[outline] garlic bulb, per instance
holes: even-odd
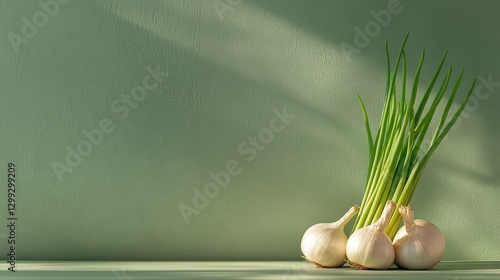
[[[329,268],[342,266],[345,262],[346,255],[345,250],[347,239],[344,229],[345,226],[359,210],[359,206],[355,205],[339,220],[333,223],[322,223],[316,224],[307,229],[303,236],[301,243],[301,250],[306,260],[314,264],[318,267],[329,267]]]
[[[401,206],[399,210],[404,222],[404,226],[397,232],[393,242],[396,254],[395,259],[396,265],[401,268],[412,269],[428,269],[436,265],[441,259],[444,253],[445,245],[444,237],[438,228],[433,224],[425,220],[420,219],[414,220],[414,214],[410,206]]]
[[[355,267],[363,269],[387,269],[393,264],[395,255],[393,245],[385,230],[396,207],[395,203],[392,201],[387,201],[381,216],[376,222],[371,225],[362,228],[354,232],[347,241],[346,249],[346,253],[349,264]]]

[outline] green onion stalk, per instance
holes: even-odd
[[[392,74],[388,43],[386,41],[387,75],[385,101],[378,129],[375,137],[372,136],[368,114],[361,98],[357,95],[362,111],[368,140],[369,154],[369,160],[365,191],[359,212],[353,228],[353,232],[363,227],[370,225],[379,219],[387,200],[393,200],[397,205],[409,205],[423,171],[431,156],[453,126],[466,106],[476,83],[475,79],[460,106],[450,119],[448,115],[454,100],[463,76],[463,68],[454,84],[443,111],[428,147],[421,146],[438,106],[441,102],[450,84],[452,73],[452,65],[449,69],[438,87],[435,95],[431,97],[446,58],[447,50],[444,54],[439,65],[419,102],[417,102],[417,92],[420,85],[420,75],[426,51],[423,49],[410,92],[406,94],[407,80],[407,62],[404,48],[408,38],[408,33],[401,47]],[[401,219],[399,212],[394,211],[386,231],[389,237],[393,239],[399,227]],[[396,79],[402,67],[402,81],[398,81],[400,88],[396,84]]]

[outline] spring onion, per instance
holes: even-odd
[[[358,98],[363,114],[368,141],[369,153],[369,159],[365,190],[360,209],[353,228],[353,232],[376,222],[381,216],[384,206],[388,200],[394,201],[398,208],[402,205],[409,205],[423,171],[431,156],[450,130],[464,109],[471,95],[476,81],[474,80],[465,98],[450,120],[448,115],[454,100],[463,76],[463,68],[456,80],[433,135],[428,148],[423,147],[423,143],[438,106],[442,101],[450,83],[453,69],[450,67],[436,91],[435,96],[430,96],[433,92],[447,55],[447,50],[444,54],[439,65],[419,102],[417,102],[417,91],[422,85],[420,78],[426,50],[423,50],[413,81],[411,92],[407,95],[406,91],[407,81],[407,62],[404,48],[408,38],[408,34],[400,49],[394,69],[392,73],[390,60],[388,43],[386,42],[387,74],[385,102],[376,136],[372,136],[368,115],[360,95]],[[394,211],[386,229],[386,233],[392,241],[400,225],[401,219],[399,211]],[[398,87],[396,81],[402,63],[402,80]]]

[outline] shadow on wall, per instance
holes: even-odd
[[[500,37],[493,35],[500,26],[500,20],[494,12],[500,8],[500,1],[485,1],[480,7],[475,3],[463,0],[454,2],[453,10],[446,1],[432,2],[399,1],[404,8],[400,15],[392,15],[391,24],[382,29],[379,36],[372,41],[368,48],[373,48],[388,37],[390,42],[397,42],[405,32],[411,32],[408,56],[415,57],[422,48],[426,48],[428,54],[426,61],[427,68],[440,58],[443,46],[449,46],[447,65],[453,64],[456,69],[465,68],[466,70],[457,102],[462,98],[463,94],[473,77],[481,76],[490,82],[489,86],[482,83],[482,89],[476,86],[476,90],[490,97],[470,101],[461,119],[462,125],[448,135],[447,139],[450,144],[444,143],[436,152],[431,160],[432,167],[426,168],[421,181],[421,185],[416,196],[432,205],[439,205],[441,195],[448,192],[453,193],[458,191],[441,175],[445,173],[465,177],[473,181],[486,193],[490,193],[490,187],[499,188],[500,179],[497,173],[500,167],[499,152],[496,144],[500,138],[499,128],[495,111],[499,103],[498,97],[500,76],[498,69]],[[307,30],[337,47],[343,42],[351,43],[358,27],[362,29],[367,22],[374,20],[372,12],[378,12],[391,1],[384,0],[368,2],[364,1],[336,2],[329,1],[293,2],[285,4],[279,1],[253,1],[252,3],[287,20],[293,25]],[[484,161],[473,166],[466,160],[458,162],[443,156],[446,150],[442,148],[448,145],[459,147],[456,143],[462,143],[462,147],[469,147],[468,151],[464,149],[462,158],[468,153],[478,152],[475,160]],[[455,259],[469,259],[470,254],[465,247],[458,243],[458,239],[451,239],[448,246],[455,248],[456,254],[448,257]],[[487,222],[470,217],[465,217],[470,225],[488,227]],[[372,61],[378,57],[364,53],[355,59]],[[422,22],[421,16],[428,13],[429,9],[434,11]],[[331,17],[339,21],[343,25],[332,25]],[[472,192],[468,198],[477,198],[476,195],[484,192]],[[461,25],[457,20],[459,18],[472,24]],[[474,244],[479,247],[483,247],[479,240],[475,240]],[[305,13],[304,10],[315,10],[317,13]],[[462,214],[466,216],[468,211],[457,209]],[[473,143],[477,146],[471,147],[464,143]],[[478,134],[470,135],[470,129]],[[378,65],[381,70],[385,65]],[[458,28],[462,32],[455,32]],[[461,141],[465,138],[470,141]],[[479,165],[482,169],[476,170]]]
[[[120,45],[131,45],[142,54],[158,53],[157,46],[163,46],[164,56],[171,72],[170,85],[163,93],[169,95],[171,91],[175,91],[175,95],[183,94],[177,90],[196,84],[191,88],[187,88],[186,92],[200,97],[196,104],[195,112],[188,106],[185,111],[176,109],[176,102],[157,107],[162,101],[148,105],[148,117],[155,115],[155,122],[168,124],[177,119],[185,121],[175,126],[148,132],[164,134],[158,138],[172,139],[178,137],[184,139],[173,143],[174,148],[153,142],[148,144],[158,147],[159,153],[165,156],[187,155],[197,165],[201,158],[217,156],[222,165],[227,158],[221,155],[236,151],[236,145],[259,127],[260,120],[266,120],[273,109],[284,105],[289,107],[298,116],[304,116],[309,121],[336,132],[331,142],[349,143],[350,133],[346,125],[339,122],[327,112],[290,94],[272,79],[278,73],[268,73],[269,81],[260,81],[241,74],[209,57],[205,57],[197,49],[198,44],[206,45],[210,42],[197,42],[199,36],[211,41],[212,48],[216,49],[222,47],[210,35],[197,33],[197,19],[180,17],[182,13],[167,5],[157,9],[169,11],[169,20],[183,26],[185,34],[190,34],[193,44],[189,49],[168,37],[172,35],[165,32],[164,27],[159,24],[150,29],[146,26],[141,28],[138,24],[126,19],[141,18],[148,12],[138,9],[120,15],[97,10],[108,23],[119,21],[122,30],[132,34],[116,33]],[[287,166],[289,161],[317,162],[317,157],[325,156],[324,151],[343,157],[349,157],[350,150],[339,150],[330,142],[320,141],[310,134],[313,130],[296,128],[288,134],[289,138],[281,140],[279,148],[269,148],[265,156],[275,166]],[[271,210],[275,212],[276,202],[263,201],[259,210],[254,209],[255,199],[261,197],[265,188],[260,187],[261,191],[257,189],[240,190],[247,199],[242,201],[238,208],[230,211],[241,211],[241,217],[251,212],[253,217],[260,216],[254,211],[262,211],[263,216]],[[280,179],[281,176],[301,176],[299,182],[314,182],[319,180],[311,174],[325,173],[332,174],[333,167],[327,163],[304,175],[304,169],[295,164],[290,167],[298,170],[280,170],[276,175],[276,181],[292,181]],[[303,185],[296,182],[288,185],[279,200],[294,202],[308,191]],[[204,256],[205,252],[185,252],[178,255],[174,259],[225,258],[230,249],[221,249],[221,251]],[[219,31],[221,23],[215,18],[202,23],[206,29]],[[199,185],[202,185],[206,171],[214,168],[215,163],[208,165],[197,166],[201,176]],[[229,37],[244,31],[232,26],[223,26],[223,31]],[[265,71],[269,62],[257,57],[253,64]],[[263,174],[257,167],[254,180],[256,186],[267,186],[270,182],[260,182],[259,175]],[[329,200],[318,191],[318,203],[328,204]],[[191,185],[179,191],[181,196],[191,195]],[[249,252],[247,258],[261,259],[260,253]],[[269,254],[268,258],[283,259],[283,254],[277,251],[275,256]],[[215,221],[210,227],[216,228],[224,225],[224,221]],[[313,151],[301,148],[302,143],[314,147]],[[200,133],[212,136],[208,139],[196,137]],[[272,185],[274,188],[285,187],[280,183]],[[293,151],[287,158],[281,155]],[[234,57],[235,60],[246,60],[241,57]],[[322,182],[325,187],[329,188],[329,184]],[[243,243],[234,246],[245,247]],[[193,81],[187,77],[197,77]],[[180,188],[172,184],[171,188]],[[200,82],[199,77],[206,79]],[[272,239],[268,242],[276,243]]]
[[[39,79],[51,81],[59,79],[75,80],[81,73],[67,65],[83,65],[87,59],[107,61],[103,69],[84,69],[90,72],[107,72],[109,76],[89,75],[82,86],[82,93],[95,92],[91,97],[61,95],[63,102],[94,109],[78,113],[86,119],[100,119],[94,115],[109,113],[109,103],[130,89],[144,74],[144,67],[158,63],[169,72],[168,82],[146,99],[107,141],[112,142],[105,151],[97,149],[75,173],[57,191],[78,199],[87,194],[68,193],[82,185],[88,186],[88,198],[96,203],[89,214],[71,213],[78,222],[92,228],[111,228],[99,236],[84,237],[74,229],[56,232],[51,238],[59,241],[59,247],[47,248],[32,235],[28,255],[33,259],[95,259],[96,251],[101,259],[118,260],[124,256],[133,256],[137,259],[223,259],[234,254],[234,248],[221,248],[215,253],[213,244],[200,244],[200,253],[181,250],[205,232],[190,230],[173,230],[164,225],[156,227],[147,224],[158,222],[153,219],[143,221],[147,213],[175,212],[165,218],[165,224],[179,224],[182,218],[177,211],[178,200],[191,198],[192,185],[201,186],[207,181],[207,172],[222,166],[237,153],[237,145],[259,130],[268,120],[273,109],[285,106],[298,116],[297,121],[275,146],[266,148],[267,165],[249,166],[256,185],[280,188],[281,197],[259,202],[260,208],[255,210],[255,202],[267,189],[263,187],[244,190],[227,190],[244,201],[238,208],[216,206],[213,211],[239,211],[241,216],[265,217],[276,205],[275,200],[289,201],[295,209],[283,209],[271,219],[251,222],[266,227],[283,215],[300,215],[303,209],[311,206],[311,202],[301,204],[301,197],[311,191],[303,186],[314,182],[318,184],[315,204],[327,206],[334,189],[328,181],[340,181],[338,185],[359,185],[365,177],[365,165],[358,168],[364,174],[358,178],[350,177],[354,172],[340,172],[331,162],[351,158],[352,153],[362,148],[356,138],[358,129],[339,119],[306,96],[307,90],[297,88],[295,93],[279,80],[286,72],[295,69],[272,67],[264,55],[273,52],[264,48],[262,38],[253,38],[245,43],[262,51],[262,55],[252,58],[241,56],[233,49],[245,36],[256,32],[236,24],[221,23],[216,13],[206,18],[204,9],[213,9],[210,1],[199,5],[197,10],[187,11],[190,5],[166,1],[116,2],[75,2],[73,9],[82,12],[74,17],[85,17],[84,11],[93,15],[92,21],[96,30],[91,33],[85,32],[88,26],[70,26],[72,35],[61,51],[63,60],[38,61]],[[302,1],[279,5],[276,1],[255,1],[255,5],[280,14],[296,27],[321,36],[327,43],[338,45],[340,39],[351,39],[353,29],[332,27],[330,11],[334,10],[340,22],[365,23],[365,19],[351,16],[340,8],[348,2],[319,1],[312,4]],[[236,221],[229,225],[208,210],[204,214],[214,219],[208,230],[213,232],[249,221]],[[248,258],[262,260],[261,250],[252,248],[229,236],[227,242],[248,251]],[[341,94],[331,97],[331,102],[359,116],[360,112],[353,97],[352,103],[342,102]],[[130,166],[147,175],[142,178],[131,178],[129,168],[107,168],[117,163],[131,160]],[[281,259],[296,255],[296,248],[277,251],[267,259]],[[297,239],[306,225],[283,223],[281,228],[295,233]],[[270,178],[265,168],[275,166],[277,183],[273,185],[263,178]],[[161,244],[158,231],[170,232],[169,240],[176,240],[176,244]],[[130,190],[131,198],[118,202],[113,199],[126,188]],[[65,66],[67,76],[53,78],[50,71]],[[331,215],[319,209],[307,213],[311,216],[331,219]],[[352,199],[352,189],[344,188],[336,193],[341,197]],[[263,236],[271,247],[276,240],[272,230]],[[166,256],[154,247],[181,252],[175,256]],[[65,210],[76,212],[78,205],[68,200]],[[148,205],[137,203],[135,197],[148,197]],[[143,210],[126,216],[131,205]],[[74,244],[75,249],[69,256],[65,244]],[[87,127],[88,123],[75,124],[76,132]],[[302,13],[309,5],[315,5],[314,12]],[[101,208],[101,204],[114,203],[112,209]],[[57,143],[61,148],[78,140]],[[114,232],[124,232],[118,243]],[[289,239],[277,248],[282,249],[291,243]],[[134,244],[120,249],[120,242]],[[360,164],[350,163],[342,168],[356,167]],[[70,114],[58,118],[78,118]],[[165,184],[153,178],[166,178]],[[204,34],[205,29],[213,30],[213,34]],[[99,197],[89,197],[94,192],[99,192]],[[142,191],[131,186],[144,186]],[[143,232],[142,227],[155,230]],[[303,83],[315,84],[310,79]],[[136,236],[145,236],[139,242]],[[346,207],[350,202],[343,198]],[[67,92],[56,87],[57,92]],[[31,81],[34,88],[38,81]],[[332,133],[317,133],[326,130]]]
[[[339,137],[339,142],[345,141],[351,137],[346,136],[351,132],[345,124],[340,123],[334,118],[326,112],[308,103],[283,89],[279,83],[275,81],[268,81],[250,78],[245,74],[234,72],[234,69],[228,67],[207,56],[203,57],[197,49],[199,39],[195,36],[201,35],[194,32],[193,35],[192,49],[186,50],[184,46],[175,41],[175,36],[170,37],[170,34],[162,34],[161,30],[161,26],[156,26],[157,29],[152,33],[157,36],[157,40],[167,42],[175,53],[186,53],[186,56],[195,57],[194,63],[200,63],[202,60],[211,69],[217,69],[217,71],[212,71],[216,80],[220,73],[226,79],[228,78],[238,84],[244,84],[256,90],[250,94],[232,93],[224,89],[212,91],[212,96],[205,95],[206,98],[216,98],[223,102],[227,107],[221,108],[215,114],[213,107],[201,106],[200,111],[204,113],[204,118],[208,117],[209,122],[213,121],[215,123],[222,122],[227,123],[227,116],[235,116],[235,114],[243,121],[256,115],[266,115],[272,107],[268,107],[260,112],[250,109],[241,107],[241,104],[249,105],[250,108],[263,108],[258,104],[273,104],[273,106],[279,106],[279,104],[291,104],[290,106],[302,113],[312,116],[317,120],[326,124],[332,129],[340,133],[344,137]],[[328,8],[332,8],[332,2],[321,2],[316,9],[323,11],[320,15],[316,17],[318,21],[312,21],[308,19],[309,13],[305,14],[292,14],[304,9],[298,9],[295,5],[308,5],[303,2],[292,3],[289,7],[291,13],[283,12],[288,16],[292,15],[293,20],[298,20],[297,26],[303,28],[321,35],[326,41],[331,42],[335,36],[327,35],[326,31],[328,30],[322,22],[327,20]],[[195,19],[178,17],[181,13],[172,14],[172,21],[176,21],[181,23],[186,27],[186,31],[196,31],[198,27]],[[232,25],[225,25],[223,31],[233,35],[248,32],[240,26]],[[203,24],[211,30],[216,30],[220,29],[221,23],[214,17],[212,20],[204,19]],[[230,130],[232,135],[244,135],[246,131],[242,127],[241,123],[233,122]],[[350,38],[349,33],[352,37],[352,30],[346,29],[340,29],[339,38]],[[320,150],[324,149],[338,154],[342,152],[340,150],[332,151],[328,143],[322,143]],[[263,67],[259,70],[266,71],[265,65],[269,62],[262,59],[254,64]],[[316,143],[315,138],[299,130],[300,138],[310,138]],[[276,2],[264,2],[271,7],[265,7],[276,12],[277,9],[271,5]],[[144,11],[138,11],[134,10],[135,17],[142,18],[141,13],[147,13]],[[179,63],[179,67],[173,67],[173,69],[182,69],[183,63]],[[278,76],[278,73],[268,73],[270,77]],[[210,35],[201,38],[201,40],[210,40]],[[496,164],[494,157],[489,157],[492,164]],[[213,39],[212,38],[214,47],[220,42]],[[341,12],[347,22],[346,15],[350,13]],[[226,146],[220,146],[221,152],[227,148]],[[200,96],[208,93],[200,91]],[[189,153],[188,148],[181,153]],[[432,171],[428,171],[429,176],[433,176]],[[115,15],[118,19],[124,15]],[[493,137],[495,131],[489,131]],[[213,141],[211,145],[216,145],[217,141]],[[259,94],[257,99],[255,99],[255,93]],[[287,144],[293,147],[293,142]],[[171,59],[168,63],[175,63]],[[272,91],[272,95],[265,94]],[[190,75],[188,70],[185,76]],[[238,118],[229,117],[233,120]],[[478,111],[479,117],[482,113]],[[444,5],[440,7],[444,10]],[[317,28],[316,24],[322,28]],[[241,88],[242,92],[246,89]],[[302,16],[307,18],[301,19]],[[288,146],[282,145],[283,148]],[[290,149],[282,149],[286,151]],[[386,67],[382,65],[381,68]],[[179,82],[183,83],[185,80]]]
[[[168,82],[142,102],[124,122],[117,123],[117,129],[61,183],[46,191],[45,197],[39,199],[40,209],[57,208],[57,213],[48,222],[55,225],[76,223],[77,227],[52,232],[51,238],[59,243],[48,250],[45,243],[32,236],[25,240],[27,251],[22,253],[34,259],[92,260],[98,252],[100,260],[118,260],[124,256],[133,256],[138,259],[166,259],[161,250],[153,250],[155,245],[164,246],[153,231],[144,233],[141,226],[149,227],[154,220],[143,221],[149,207],[175,213],[165,219],[165,224],[176,224],[181,218],[176,208],[181,197],[190,197],[192,186],[178,183],[186,180],[187,173],[175,174],[175,167],[167,164],[179,163],[191,171],[193,185],[201,186],[206,179],[208,171],[222,165],[236,153],[237,144],[259,130],[268,119],[273,109],[285,106],[298,115],[296,125],[273,146],[266,150],[267,165],[286,166],[292,161],[291,169],[277,168],[277,181],[287,182],[287,186],[277,183],[273,188],[282,188],[280,200],[296,202],[307,191],[303,183],[318,182],[323,189],[332,191],[326,179],[337,176],[328,163],[334,153],[337,157],[349,157],[350,150],[339,150],[336,143],[352,143],[351,129],[328,112],[292,94],[273,79],[278,73],[268,72],[269,80],[252,79],[202,56],[197,48],[199,33],[192,33],[192,49],[187,49],[160,35],[161,27],[151,28],[133,23],[107,10],[96,2],[72,2],[72,10],[81,13],[73,16],[78,22],[89,13],[95,17],[87,19],[92,25],[68,25],[60,37],[50,45],[44,45],[44,53],[57,53],[56,59],[50,60],[41,56],[33,58],[30,71],[37,72],[37,80],[27,78],[26,87],[33,88],[40,86],[39,81],[51,81],[42,87],[42,92],[54,92],[54,96],[44,93],[39,98],[55,98],[64,109],[56,112],[48,112],[62,121],[49,127],[41,118],[34,122],[54,132],[56,151],[64,152],[65,145],[73,146],[81,137],[80,130],[92,128],[102,117],[110,113],[109,103],[126,93],[143,78],[146,66],[158,63],[169,73]],[[164,13],[182,25],[196,29],[201,23],[228,36],[242,31],[218,22],[217,17],[205,22],[182,18],[177,6],[170,7],[170,2],[158,1],[153,3],[159,14]],[[191,230],[179,244],[167,244],[173,247],[178,246],[179,255],[166,257],[173,259],[222,259],[235,249],[225,248],[215,253],[209,244],[198,253],[180,250],[204,232]],[[255,200],[261,196],[257,188],[244,197],[252,203],[233,211],[241,211],[242,215],[265,216],[276,205],[270,201],[262,201],[261,214],[255,212]],[[332,131],[332,142],[319,139],[313,133],[318,126]],[[53,174],[46,173],[43,177],[34,176],[28,185],[43,184],[44,180],[52,182]],[[142,20],[150,11],[139,3],[137,9],[129,12]],[[319,162],[325,162],[305,173],[299,162]],[[258,184],[265,167],[255,166],[250,167]],[[130,168],[147,175],[141,178],[130,176],[131,171],[118,163],[128,162]],[[249,258],[262,259],[258,248],[244,248],[249,250]],[[182,237],[186,232],[173,232],[166,226],[160,230],[172,233],[171,240]],[[255,65],[264,70],[269,62],[256,57]],[[327,205],[328,199],[318,190],[318,198],[315,202]],[[148,195],[152,196],[147,207],[138,199]],[[218,41],[212,41],[213,49],[225,52]],[[277,249],[276,255],[268,258],[282,258],[287,254]],[[66,131],[63,139],[56,136],[67,127],[71,127],[73,131]],[[116,193],[124,193],[124,188],[129,192],[120,200],[116,200]],[[59,197],[70,198],[65,201],[53,201],[57,191]],[[159,184],[157,178],[171,177],[165,184]],[[107,229],[97,235],[90,232],[95,228]],[[225,222],[215,219],[212,230]],[[87,199],[92,200],[91,206],[80,205]],[[119,242],[127,242],[131,247],[122,248]],[[123,233],[118,242],[114,232]],[[131,207],[141,209],[129,215]],[[288,176],[301,179],[297,181],[283,178]],[[88,227],[83,233],[77,225]],[[36,48],[36,40],[27,47]],[[345,176],[342,181],[349,182],[352,178]],[[75,249],[67,252],[67,243]],[[144,240],[136,241],[139,235],[145,236]],[[144,186],[142,190],[134,189],[137,185]],[[180,31],[189,34],[190,28]],[[276,236],[270,231],[266,237]],[[42,40],[42,33],[36,38]]]

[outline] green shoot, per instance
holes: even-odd
[[[407,60],[404,48],[408,38],[409,33],[405,38],[400,50],[393,73],[391,69],[388,43],[386,43],[387,72],[385,101],[376,137],[372,136],[368,114],[364,103],[359,95],[357,96],[363,115],[368,142],[369,158],[365,192],[357,218],[353,228],[353,232],[378,220],[381,214],[386,201],[393,200],[398,205],[409,205],[421,175],[431,156],[453,126],[464,109],[473,91],[476,81],[474,80],[465,98],[458,109],[447,123],[449,113],[462,79],[463,69],[455,83],[428,148],[422,146],[438,107],[445,95],[452,77],[452,67],[450,67],[433,98],[432,93],[445,61],[448,51],[445,52],[421,100],[417,103],[417,94],[421,86],[420,77],[425,56],[425,49],[422,53],[413,81],[411,93],[406,97],[407,75]],[[399,228],[401,220],[399,213],[395,211],[386,230],[391,240]],[[402,80],[398,94],[397,78],[400,70],[402,60]]]

